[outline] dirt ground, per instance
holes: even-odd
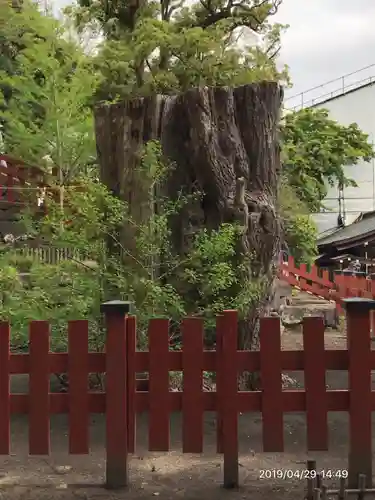
[[[347,442],[348,420],[345,414],[336,412],[329,415],[330,437],[330,452],[307,454],[305,418],[303,414],[289,414],[284,416],[286,453],[262,453],[261,414],[243,414],[239,416],[240,450],[240,490],[230,491],[221,489],[222,473],[222,458],[215,453],[216,432],[214,415],[205,414],[205,453],[201,456],[181,454],[181,432],[180,415],[171,415],[171,453],[156,454],[147,452],[147,415],[141,415],[138,420],[138,442],[137,451],[130,461],[130,486],[128,490],[119,492],[108,492],[102,488],[105,471],[104,440],[104,420],[101,416],[93,418],[91,427],[92,451],[90,456],[76,457],[67,455],[67,421],[64,415],[52,419],[51,426],[52,453],[50,457],[30,458],[27,454],[27,420],[23,417],[14,418],[12,424],[12,456],[0,458],[0,499],[29,500],[51,499],[55,500],[82,499],[116,499],[141,500],[154,496],[166,500],[182,498],[193,500],[231,499],[274,500],[303,500],[306,485],[304,481],[295,480],[272,480],[260,479],[261,470],[268,469],[298,470],[305,468],[307,458],[316,459],[319,469],[347,469]],[[302,347],[302,338],[300,329],[285,331],[283,335],[283,347],[287,349],[298,349]],[[346,334],[339,331],[326,331],[326,348],[342,348],[346,346]],[[330,388],[347,388],[347,374],[343,372],[327,373],[327,383]],[[288,374],[292,379],[290,384],[303,387],[303,373],[294,372]],[[12,380],[13,392],[21,391],[19,381]]]

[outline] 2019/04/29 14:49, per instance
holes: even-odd
[[[319,475],[322,479],[333,479],[348,478],[348,471],[344,469],[323,469],[318,471],[314,470],[302,469],[261,469],[259,477],[261,479],[297,479],[301,480],[314,479]]]

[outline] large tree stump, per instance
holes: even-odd
[[[167,187],[169,196],[173,198],[178,191],[193,192],[198,189],[203,193],[198,220],[192,220],[192,213],[185,209],[171,221],[174,247],[178,253],[184,252],[186,241],[186,233],[193,225],[203,225],[209,229],[216,229],[221,223],[236,220],[243,226],[243,233],[238,250],[239,254],[251,253],[253,258],[248,273],[254,278],[265,277],[264,296],[260,303],[250,309],[240,326],[242,348],[252,348],[257,345],[257,319],[263,314],[270,296],[280,247],[281,231],[277,210],[280,163],[279,141],[278,137],[282,90],[276,83],[266,82],[234,88],[196,88],[177,96],[161,96],[157,98],[136,99],[129,103],[98,106],[96,113],[96,131],[98,155],[101,167],[102,180],[112,191],[130,204],[132,213],[139,221],[148,215],[139,207],[147,195],[148,187],[137,184],[135,168],[139,159],[139,149],[145,141],[153,138],[160,139],[165,156],[175,164]]]

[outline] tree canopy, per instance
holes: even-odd
[[[327,193],[327,185],[350,186],[355,186],[354,181],[345,175],[345,166],[358,164],[361,160],[370,161],[375,155],[373,145],[369,143],[368,136],[355,123],[345,126],[330,118],[328,110],[316,108],[307,108],[299,111],[285,114],[283,129],[283,172],[287,182],[294,190],[297,196],[308,208],[312,213],[320,210],[323,200]]]
[[[174,93],[202,85],[218,86],[225,85],[233,86],[263,80],[287,80],[287,69],[277,67],[277,56],[280,46],[280,33],[284,27],[271,21],[282,0],[261,1],[257,0],[214,0],[191,2],[180,0],[170,0],[124,3],[113,1],[80,0],[78,7],[71,7],[66,11],[75,18],[77,27],[82,31],[99,33],[105,38],[99,47],[97,64],[106,81],[97,97],[101,99],[112,99],[155,93]],[[245,31],[248,43],[238,44],[238,40]]]
[[[11,4],[3,3],[0,8],[0,38],[6,41],[6,47],[0,67],[0,78],[3,90],[3,101],[0,110],[0,117],[3,127],[3,136],[6,147],[6,152],[27,161],[41,165],[46,156],[51,159],[53,166],[57,167],[61,175],[60,184],[65,177],[67,182],[76,175],[86,171],[90,158],[95,157],[95,147],[92,112],[89,106],[101,76],[94,70],[92,62],[75,40],[69,37],[69,32],[63,24],[49,15],[43,15],[35,4],[25,1],[21,10],[15,10]],[[16,43],[16,48],[9,59],[9,47]],[[12,63],[11,69],[7,63],[10,59]]]

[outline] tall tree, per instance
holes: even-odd
[[[327,109],[307,108],[302,110],[285,115],[283,129],[283,171],[286,181],[294,190],[298,198],[305,203],[311,212],[319,211],[327,192],[327,184],[343,186],[356,185],[345,173],[345,166],[357,164],[360,160],[369,161],[375,157],[375,151],[366,134],[355,123],[345,126],[330,118]]]
[[[61,23],[48,14],[43,14],[33,2],[24,2],[22,10],[14,10],[10,4],[2,4],[0,10],[0,35],[9,47],[16,44],[12,58],[12,70],[3,65],[0,69],[0,77],[3,87],[3,100],[0,117],[4,125],[4,135],[5,151],[32,163],[43,164],[43,158],[49,157],[53,167],[58,171],[58,184],[63,185],[69,182],[88,165],[90,158],[95,157],[95,146],[92,114],[90,103],[98,83],[98,76],[93,69],[92,62],[75,41],[69,38],[67,30]]]
[[[96,97],[100,100],[126,100],[115,104],[99,106],[96,113],[96,133],[102,180],[117,195],[132,207],[132,214],[139,225],[150,213],[150,185],[138,176],[140,152],[149,140],[160,140],[164,156],[174,166],[164,192],[169,199],[177,201],[181,193],[189,195],[199,191],[202,195],[199,201],[191,204],[169,220],[174,249],[180,255],[188,254],[189,236],[204,227],[209,231],[218,230],[223,223],[232,222],[240,228],[236,252],[237,268],[243,270],[241,288],[252,292],[243,296],[241,324],[241,347],[250,347],[257,344],[257,319],[263,313],[270,295],[275,261],[280,247],[280,227],[277,213],[278,179],[279,172],[278,123],[282,94],[276,82],[287,78],[285,67],[280,71],[277,62],[281,26],[270,24],[270,18],[277,10],[281,0],[268,1],[246,0],[237,2],[218,0],[190,3],[172,0],[159,2],[101,2],[82,1],[78,8],[70,10],[81,29],[98,29],[105,39],[98,49],[97,65],[104,77],[104,84]],[[128,246],[133,240],[134,227],[125,229],[122,239]],[[248,31],[248,43],[236,43],[241,29]],[[258,282],[258,294],[254,295],[253,282]]]

